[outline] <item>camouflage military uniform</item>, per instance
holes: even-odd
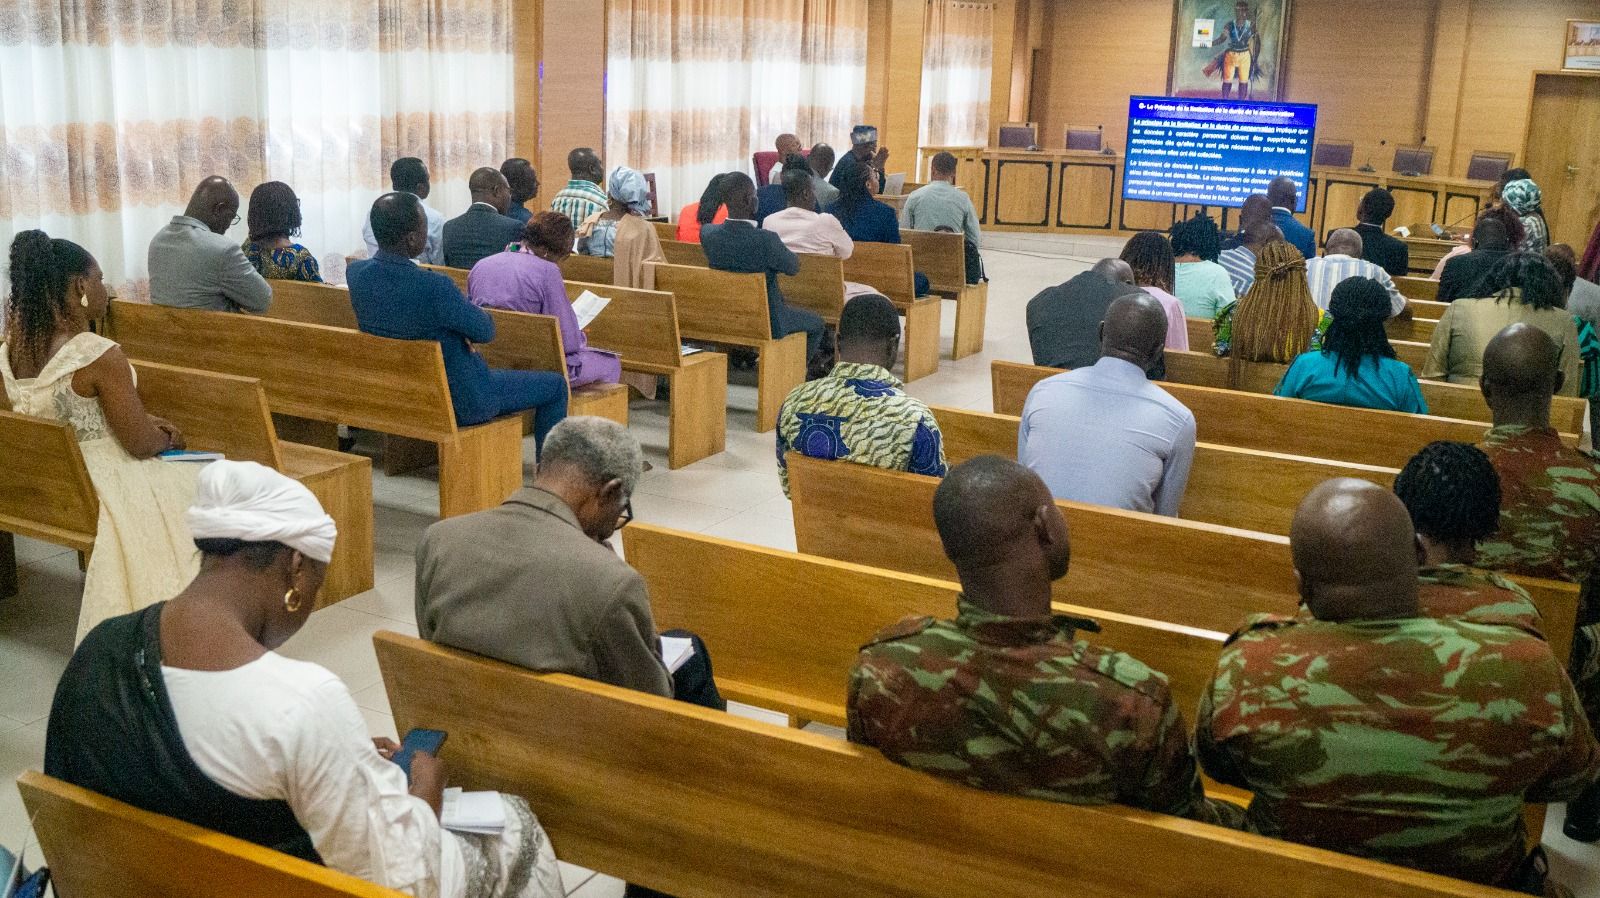
[[[1243,816],[1237,806],[1205,800],[1183,716],[1172,702],[1166,677],[1126,655],[1075,639],[1075,629],[1098,629],[1091,621],[1063,617],[1017,618],[987,613],[962,599],[954,622],[914,617],[884,631],[862,649],[850,680],[848,707],[850,740],[875,747],[895,762],[982,789],[1075,804],[1119,803],[1238,827]]]
[[[1248,827],[1263,834],[1489,884],[1505,883],[1526,855],[1521,804],[1572,799],[1600,772],[1600,751],[1561,664],[1538,633],[1523,627],[1424,617],[1339,623],[1258,615],[1231,637],[1198,713],[1197,748],[1202,766],[1214,779],[1253,791]]]
[[[1424,612],[1432,617],[1455,618],[1487,623],[1515,623],[1532,630],[1543,632],[1542,616],[1528,594],[1523,588],[1499,575],[1457,564],[1440,564],[1419,569],[1419,601]]]

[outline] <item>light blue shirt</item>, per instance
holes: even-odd
[[[1236,299],[1230,275],[1219,263],[1207,261],[1176,263],[1173,294],[1182,302],[1186,317],[1201,318],[1211,322],[1223,308],[1233,303]]]
[[[445,220],[442,214],[423,202],[422,206],[427,220],[428,237],[422,254],[413,260],[423,264],[444,265],[443,238],[443,229]],[[363,224],[363,235],[369,259],[377,256],[379,249],[372,227],[369,213]]]
[[[1178,514],[1193,461],[1196,439],[1194,414],[1164,390],[1147,380],[1144,370],[1119,358],[1102,357],[1095,365],[1052,376],[1034,386],[1025,403],[1019,433],[1019,460],[1041,477],[1056,498],[1174,517]]]
[[[905,200],[903,214],[906,227],[919,230],[933,231],[942,226],[963,234],[975,244],[981,243],[981,233],[978,222],[978,215],[970,198],[966,193],[947,181],[935,180],[917,189]]]
[[[1362,359],[1358,377],[1342,364],[1337,375],[1333,370],[1336,356],[1319,350],[1301,354],[1295,358],[1275,390],[1274,395],[1333,404],[1421,414],[1428,414],[1428,408],[1415,375],[1409,366],[1398,360],[1373,356]]]

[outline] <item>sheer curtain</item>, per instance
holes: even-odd
[[[848,144],[849,130],[862,114],[865,99],[867,0],[608,0],[608,69],[606,95],[606,162],[655,172],[662,211],[670,215],[698,196],[714,173],[733,170],[749,171],[752,152],[771,149],[778,133],[793,132],[807,145],[823,141],[842,151]]]
[[[994,7],[992,3],[976,3],[963,0],[929,0],[926,18],[921,100],[920,144],[924,146],[984,146],[988,140],[990,95],[992,71]]]
[[[149,237],[184,207],[195,183],[211,174],[227,175],[241,192],[243,216],[250,191],[265,179],[289,182],[301,199],[304,224],[299,240],[318,255],[360,251],[362,221],[373,199],[387,188],[387,166],[397,156],[416,155],[428,162],[435,187],[428,203],[451,217],[467,206],[466,178],[474,167],[499,164],[510,153],[513,94],[509,0],[257,0],[248,4],[217,0],[0,0],[0,239],[7,249],[16,231],[37,227],[84,244],[126,296],[143,292]],[[245,240],[242,221],[228,236]]]

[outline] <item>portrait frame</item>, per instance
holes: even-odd
[[[1228,60],[1226,28],[1236,17],[1236,0],[1174,0],[1167,92],[1172,97],[1224,98],[1224,65],[1233,65],[1227,98],[1257,101],[1278,101],[1283,99],[1283,66],[1288,54],[1292,0],[1241,0],[1249,6],[1248,20],[1259,42],[1259,53],[1251,51],[1249,61],[1248,92],[1242,95],[1237,86],[1243,73],[1237,59]],[[1210,47],[1196,46],[1202,39],[1202,27],[1207,21],[1212,25],[1203,38],[1216,42]]]
[[[1593,72],[1600,71],[1600,21],[1571,19],[1566,22],[1563,46],[1562,71]]]

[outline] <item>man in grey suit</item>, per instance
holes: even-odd
[[[473,203],[464,214],[446,222],[443,227],[443,253],[446,266],[469,270],[483,258],[504,251],[508,244],[521,240],[524,223],[504,214],[511,205],[511,192],[507,179],[497,169],[485,167],[475,170],[468,181]]]
[[[195,190],[183,215],[176,216],[153,237],[148,249],[148,265],[152,303],[160,305],[218,311],[263,313],[269,308],[272,295],[271,287],[249,262],[240,244],[226,237],[225,232],[238,221],[239,195],[226,178],[214,176],[204,179]]]
[[[533,487],[520,489],[499,507],[438,522],[427,529],[416,551],[416,616],[420,635],[428,640],[542,672],[561,672],[721,710],[727,706],[718,693],[703,642],[684,631],[664,635],[691,638],[695,653],[673,674],[664,663],[644,580],[606,544],[616,529],[631,519],[631,495],[643,470],[640,444],[621,425],[605,419],[581,416],[564,419],[546,438]]]

